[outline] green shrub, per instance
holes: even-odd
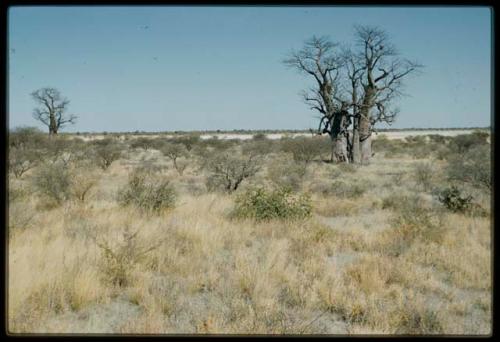
[[[276,219],[302,219],[310,216],[312,208],[310,199],[308,195],[293,195],[290,189],[282,188],[275,190],[267,191],[261,187],[256,189],[250,189],[238,196],[236,200],[236,205],[232,213],[234,217],[241,218],[251,218],[258,221]]]
[[[472,208],[472,203],[473,197],[469,195],[470,196],[464,196],[461,192],[455,185],[450,188],[446,188],[437,192],[437,196],[440,203],[441,203],[449,210],[455,212],[459,212],[464,213],[468,211]]]
[[[153,212],[160,212],[161,210],[174,207],[176,199],[176,193],[168,181],[155,179],[144,173],[135,172],[130,177],[127,185],[118,192],[118,202],[122,205],[133,205],[143,210]]]

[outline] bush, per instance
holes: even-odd
[[[40,160],[40,156],[34,149],[28,148],[12,147],[9,151],[9,157],[8,161],[9,163],[9,171],[13,173],[16,178],[20,178],[24,173],[33,168],[38,164]]]
[[[174,167],[181,176],[187,166],[187,162],[178,162],[178,158],[185,157],[188,155],[188,151],[186,147],[181,144],[177,144],[169,142],[166,142],[159,148],[163,155],[167,156],[173,163]]]
[[[9,148],[15,148],[26,149],[39,147],[45,143],[47,139],[46,135],[36,127],[28,127],[25,126],[21,127],[17,127],[9,132]]]
[[[130,145],[131,148],[139,148],[143,149],[147,151],[150,148],[154,147],[156,143],[155,139],[144,137],[138,137],[131,142]]]
[[[432,185],[434,177],[435,171],[431,165],[427,163],[420,163],[415,166],[414,173],[414,177],[417,184],[418,185],[422,187],[424,191],[426,191],[430,189]]]
[[[79,201],[84,202],[90,190],[97,184],[98,180],[98,175],[96,171],[92,169],[73,169],[71,177],[71,195]]]
[[[415,239],[419,239],[426,242],[431,241],[439,242],[442,237],[443,230],[440,224],[438,215],[430,208],[425,206],[420,198],[415,196],[416,197],[406,197],[398,206],[398,212],[392,220],[392,223],[396,230],[395,233],[396,239],[403,243],[403,245],[411,243]]]
[[[133,205],[145,211],[156,212],[174,207],[176,199],[176,192],[171,186],[168,181],[157,180],[144,173],[135,172],[130,177],[127,185],[118,192],[118,202],[122,205]]]
[[[94,159],[98,166],[105,170],[112,164],[112,162],[120,158],[121,156],[121,148],[114,142],[111,139],[107,138],[106,139],[100,140],[93,142],[94,147],[93,154]]]
[[[357,198],[363,195],[367,190],[369,186],[365,183],[361,183],[349,184],[343,181],[334,181],[331,186],[329,194],[332,194],[338,197],[347,198]]]
[[[297,137],[292,139],[282,139],[281,143],[282,149],[285,152],[291,153],[295,161],[303,162],[307,164],[314,160],[315,158],[319,157],[324,150],[324,143],[323,145],[321,137],[313,138],[301,137]]]
[[[116,286],[125,286],[129,283],[133,266],[142,260],[147,254],[160,246],[163,241],[159,241],[154,244],[148,244],[139,241],[138,236],[139,230],[132,233],[127,225],[119,241],[112,244],[107,241],[98,239],[94,234],[92,238],[103,254],[103,258],[101,259],[100,268],[103,273],[103,279]]]
[[[274,151],[274,147],[273,142],[266,138],[264,139],[256,140],[252,140],[244,142],[242,146],[242,151],[244,155],[264,155],[272,153]]]
[[[473,186],[482,188],[491,191],[492,187],[491,164],[491,150],[488,144],[481,146],[477,146],[471,149],[464,154],[451,157],[445,170],[448,176],[448,179],[452,181],[458,181],[471,184]]]
[[[297,163],[288,160],[278,159],[272,161],[268,167],[267,172],[268,179],[272,182],[279,187],[286,187],[290,188],[295,191],[299,190],[303,182],[307,169],[306,165]]]
[[[52,200],[57,204],[59,204],[70,197],[70,189],[71,183],[70,174],[67,168],[62,163],[59,162],[55,163],[47,163],[39,167],[36,171],[33,178],[33,185],[38,192]]]
[[[224,154],[212,155],[211,157],[207,162],[206,166],[211,174],[207,179],[207,188],[210,190],[215,190],[219,189],[229,192],[236,191],[243,180],[252,176],[260,169],[259,163],[255,156],[241,157],[227,153],[222,153]]]
[[[463,154],[472,148],[476,146],[486,145],[489,134],[485,132],[479,131],[474,131],[473,133],[467,134],[458,135],[453,138],[450,143],[450,146],[453,151],[459,154]]]
[[[284,188],[271,191],[267,191],[262,188],[250,189],[236,198],[236,205],[232,213],[234,217],[241,218],[251,218],[259,221],[275,219],[303,219],[310,216],[312,208],[310,199],[308,195],[293,195],[290,189]]]
[[[455,185],[450,188],[446,188],[437,192],[437,197],[440,203],[441,203],[449,210],[455,212],[459,212],[464,213],[469,211],[472,207],[472,201],[473,197],[469,195],[470,196],[464,196],[461,192]]]

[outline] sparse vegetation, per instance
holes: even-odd
[[[174,138],[159,138],[154,148],[126,150],[111,132],[105,139],[92,141],[87,135],[61,137],[51,146],[44,140],[28,146],[30,140],[18,135],[12,147],[34,151],[44,158],[18,178],[9,176],[8,191],[9,292],[8,323],[11,332],[88,333],[343,334],[488,334],[491,330],[491,218],[487,215],[491,191],[484,181],[488,170],[489,143],[471,146],[460,155],[449,146],[454,138],[444,139],[443,160],[436,160],[432,152],[415,161],[413,150],[440,138],[384,141],[368,166],[319,162],[332,152],[324,149],[307,162],[282,149],[282,141],[260,137],[246,141],[195,138],[189,152],[181,133]],[[173,160],[160,152],[164,142],[175,146],[190,165],[182,175],[172,167]],[[109,148],[118,152],[102,169],[96,150]],[[265,143],[267,151],[258,153],[259,143]]]

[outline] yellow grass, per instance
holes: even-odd
[[[119,207],[114,194],[127,182],[128,168],[118,160],[107,171],[101,172],[97,185],[89,192],[84,202],[71,201],[54,208],[43,208],[40,196],[28,196],[10,204],[10,236],[8,244],[8,330],[13,333],[116,333],[153,334],[164,333],[301,334],[489,334],[491,330],[491,279],[490,218],[442,212],[443,239],[438,243],[433,240],[414,239],[399,256],[386,252],[394,242],[393,210],[380,208],[382,198],[396,194],[419,192],[410,179],[396,186],[391,177],[399,171],[407,176],[416,162],[411,158],[389,159],[375,156],[373,163],[341,178],[349,183],[365,181],[372,185],[360,197],[348,198],[313,194],[313,215],[309,220],[291,222],[281,221],[259,222],[231,219],[228,214],[234,203],[234,194],[206,193],[197,196],[186,190],[186,186],[203,182],[204,177],[191,165],[181,177],[170,167],[160,174],[170,179],[180,192],[176,207],[156,215],[144,213],[134,207]],[[125,233],[138,231],[135,248],[157,247],[125,264],[127,283],[121,286],[111,283],[105,273],[108,262],[96,241],[106,242],[114,251],[119,250]],[[307,190],[313,182],[323,181],[336,166],[313,162],[302,188]],[[20,214],[34,213],[31,223],[23,225]],[[18,186],[29,179],[12,181],[11,186]],[[264,170],[255,178],[266,177]]]

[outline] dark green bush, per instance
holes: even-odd
[[[441,190],[437,192],[437,197],[440,203],[441,203],[449,210],[455,212],[459,212],[464,213],[468,211],[472,208],[472,203],[473,197],[469,195],[467,196],[462,194],[462,193],[456,186],[452,186],[452,187]]]
[[[250,189],[238,196],[236,200],[236,205],[232,213],[234,217],[241,218],[251,218],[258,221],[276,219],[303,219],[310,216],[312,208],[309,196],[304,194],[298,195],[292,194],[291,190],[286,188],[281,188],[276,190],[268,191],[262,188]]]

